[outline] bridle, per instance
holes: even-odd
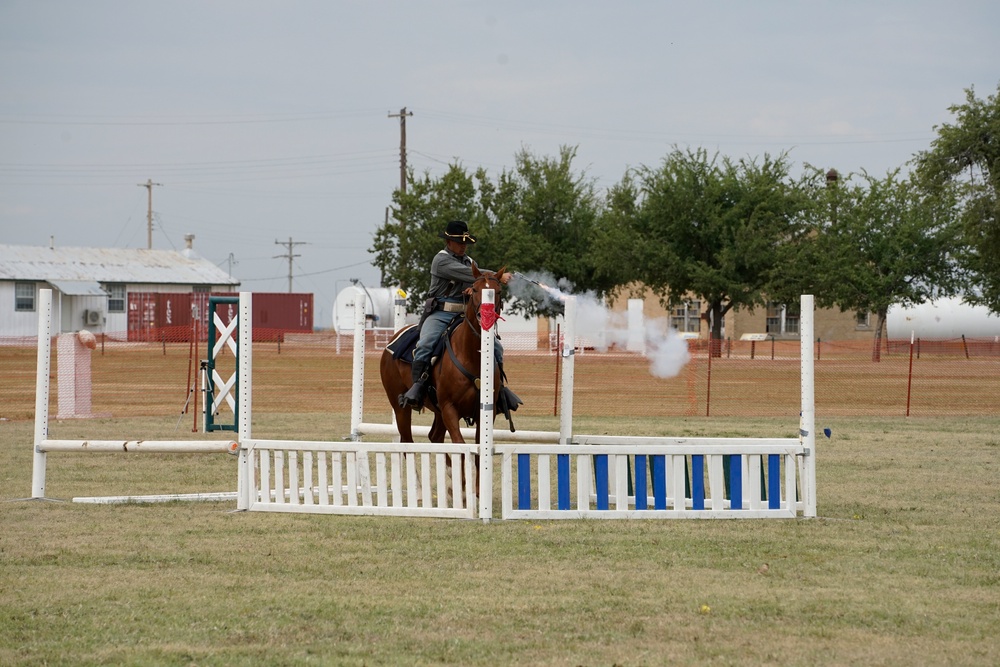
[[[481,314],[482,300],[481,296],[483,289],[491,289],[490,282],[494,281],[498,284],[493,288],[497,296],[496,311],[500,313],[502,301],[499,297],[502,290],[502,284],[495,273],[484,273],[464,295],[465,307],[463,317],[465,321],[476,336],[481,338]],[[473,323],[469,313],[469,302],[475,294],[480,295],[479,301],[476,305],[475,314],[475,323]],[[485,284],[476,291],[476,286],[481,281]]]

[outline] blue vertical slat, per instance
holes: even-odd
[[[692,508],[695,510],[705,510],[704,469],[704,455],[691,455],[692,485]]]
[[[742,509],[742,455],[730,455],[730,502],[731,509]]]
[[[666,474],[665,455],[653,455],[653,483],[654,509],[661,510],[665,510],[667,506],[666,491]]]
[[[647,457],[644,455],[635,455],[635,480],[634,489],[635,501],[634,505],[636,510],[646,510],[648,507],[647,484],[647,474],[646,463]]]
[[[526,454],[518,454],[517,459],[518,501],[518,510],[527,510],[531,508],[531,482],[530,455]]]
[[[781,456],[776,454],[770,454],[768,457],[768,505],[769,509],[780,509],[780,499],[781,483],[780,464]]]
[[[557,495],[558,493],[557,505],[559,510],[567,510],[571,509],[570,478],[570,456],[567,454],[559,454],[557,457]]]
[[[599,510],[609,510],[609,504],[608,462],[608,455],[594,455],[594,468],[596,492],[596,508]]]

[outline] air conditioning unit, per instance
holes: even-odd
[[[100,325],[102,321],[102,312],[94,310],[85,310],[85,320],[87,325],[92,326],[96,325]]]

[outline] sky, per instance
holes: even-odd
[[[0,0],[0,244],[147,248],[148,181],[152,181],[153,248],[183,250],[185,234],[195,234],[194,250],[257,292],[288,292],[290,252],[293,291],[315,294],[316,326],[329,326],[336,295],[356,280],[371,288],[381,282],[369,251],[400,177],[400,110],[406,108],[407,163],[419,174],[441,175],[453,163],[499,176],[523,149],[537,156],[557,156],[561,146],[576,147],[575,169],[603,192],[633,167],[657,166],[676,146],[743,159],[786,153],[795,173],[809,166],[878,175],[902,167],[935,138],[935,127],[954,121],[948,107],[964,102],[966,88],[982,99],[996,92],[1000,77],[1000,4],[992,0],[705,1],[643,0],[632,1],[256,0]]]

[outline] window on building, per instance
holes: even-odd
[[[124,284],[107,284],[104,289],[109,293],[108,308],[109,313],[125,313],[126,292]]]
[[[15,312],[31,312],[35,311],[36,287],[35,283],[31,282],[15,282]]]
[[[856,327],[859,329],[865,329],[870,328],[870,312],[866,311],[858,311],[856,314]]]
[[[697,333],[700,331],[701,313],[701,304],[700,300],[686,302],[673,308],[671,315],[671,326],[681,333]]]
[[[787,305],[776,302],[768,302],[767,308],[766,332],[775,336],[795,334],[799,333],[800,321],[800,306],[796,304]]]
[[[211,293],[211,285],[195,285],[191,288],[193,293]]]

